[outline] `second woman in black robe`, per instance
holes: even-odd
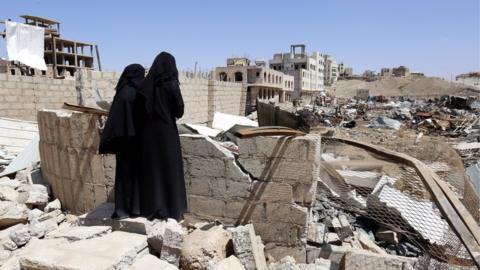
[[[180,221],[187,208],[187,204],[182,159],[179,136],[176,124],[176,119],[181,118],[184,112],[184,105],[179,86],[178,73],[174,57],[170,53],[162,52],[155,59],[139,92],[138,102],[143,109],[143,115],[140,120],[138,138],[140,143],[139,152],[140,164],[139,175],[141,206],[141,214],[149,219],[160,218],[173,218]]]
[[[138,147],[137,132],[138,115],[135,108],[137,91],[140,87],[145,77],[145,70],[140,64],[133,64],[126,67],[119,80],[116,87],[116,91],[102,135],[99,150],[100,154],[116,154],[116,166],[114,194],[115,196],[115,209],[112,218],[123,218],[140,215],[137,170],[138,165],[137,152]]]

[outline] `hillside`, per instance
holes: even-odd
[[[434,96],[449,95],[472,96],[480,95],[480,89],[477,89],[457,83],[453,83],[436,77],[411,77],[390,77],[382,78],[378,80],[370,82],[359,80],[340,80],[334,86],[327,89],[333,93],[338,97],[353,97],[355,94],[357,89],[369,89],[371,95],[398,96]]]

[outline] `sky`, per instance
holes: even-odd
[[[23,21],[18,15],[27,14],[45,17],[61,21],[61,37],[99,44],[102,69],[120,71],[131,62],[149,66],[156,55],[162,51],[167,51],[175,55],[179,69],[193,69],[196,62],[198,67],[205,70],[226,65],[226,58],[247,56],[252,59],[270,59],[274,53],[288,52],[291,44],[305,43],[308,52],[318,51],[332,55],[337,61],[353,68],[354,73],[360,74],[367,69],[379,71],[383,67],[405,65],[413,71],[448,79],[465,72],[480,71],[480,0],[408,0],[396,1],[374,0],[334,0],[330,1],[310,0],[246,0],[238,1],[216,0],[166,1],[89,0],[77,1],[53,0],[1,0],[0,19]],[[5,42],[0,38],[0,57],[6,57]]]

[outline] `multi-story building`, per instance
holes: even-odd
[[[294,77],[294,87],[293,98],[299,98],[310,99],[315,96],[316,96],[322,91],[324,91],[324,60],[323,55],[318,52],[315,52],[310,55],[306,54],[305,45],[301,44],[302,45],[291,45],[290,52],[288,53],[280,53],[274,54],[273,58],[269,62],[269,66],[274,70],[290,75]]]
[[[385,77],[387,76],[391,76],[393,75],[392,68],[381,68],[380,75]]]
[[[388,68],[382,68],[380,72],[380,76],[386,77],[390,76],[403,77],[410,75],[410,72],[408,68],[404,66],[398,66],[400,67]]]
[[[215,79],[222,81],[227,81],[243,83],[247,87],[246,104],[247,113],[255,109],[257,98],[261,100],[272,100],[279,103],[292,100],[294,88],[294,77],[273,69],[267,67],[265,60],[257,60],[254,65],[250,65],[250,60],[246,58],[228,58],[226,67],[217,67],[215,70]]]
[[[332,86],[330,85],[332,85],[338,80],[339,74],[338,70],[339,66],[331,55],[324,55],[325,70],[324,83],[326,85]]]

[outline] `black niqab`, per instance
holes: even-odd
[[[187,206],[183,166],[179,135],[176,126],[176,118],[182,117],[184,110],[184,105],[179,86],[178,75],[174,57],[170,53],[162,52],[155,59],[139,92],[138,107],[142,109],[143,113],[139,130],[138,137],[141,144],[139,148],[140,167],[139,171],[141,215],[150,219],[157,218],[173,218],[178,220],[182,219]]]
[[[135,107],[136,101],[137,90],[141,85],[143,81],[145,73],[145,69],[139,64],[133,64],[126,67],[119,80],[116,87],[116,91],[102,135],[99,150],[99,154],[116,154],[115,187],[115,210],[111,217],[117,218],[121,218],[140,215],[140,206],[138,182],[137,178],[138,174],[138,161],[137,156],[138,142],[137,138],[138,118],[139,116]]]

